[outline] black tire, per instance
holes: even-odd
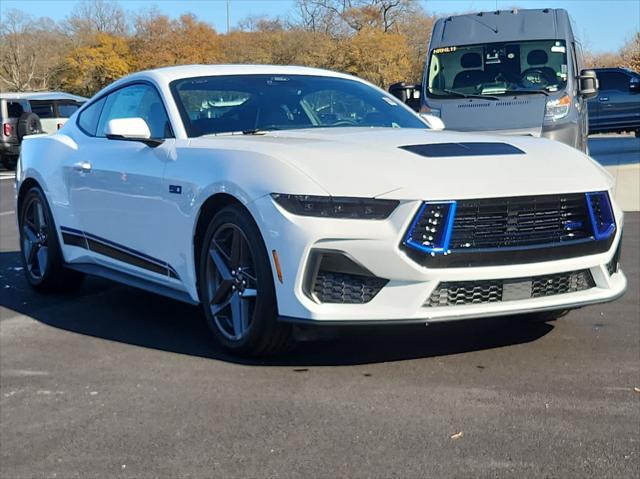
[[[23,112],[18,121],[17,128],[17,132],[18,140],[21,142],[24,136],[40,133],[42,132],[42,128],[41,124],[40,119],[35,113],[29,112]]]
[[[559,319],[567,315],[571,311],[568,309],[563,310],[542,311],[535,313],[524,314],[519,317],[522,319],[531,322],[538,323],[547,322],[551,322]]]
[[[39,292],[47,293],[72,291],[78,288],[84,279],[84,274],[65,268],[62,254],[52,215],[44,195],[39,187],[35,186],[28,190],[22,201],[19,213],[19,235],[23,268],[27,281],[32,288]],[[37,240],[37,245],[33,242]]]
[[[277,306],[272,269],[265,245],[259,230],[250,214],[239,205],[230,205],[218,212],[213,218],[207,228],[200,249],[198,272],[199,293],[207,323],[218,343],[234,354],[246,356],[266,356],[281,353],[289,349],[293,343],[291,326],[277,321]],[[239,239],[244,241],[239,249],[238,258],[235,267],[233,259],[233,246],[228,248],[221,246],[230,233],[232,239],[228,240],[232,245],[238,233]],[[243,311],[248,307],[245,320],[249,324],[240,328],[241,332],[236,332],[236,323],[234,319],[234,311]],[[249,289],[243,290],[240,274],[244,274],[253,294],[242,297],[242,292],[248,293]],[[214,244],[218,245],[219,254],[217,261],[224,260],[225,264],[219,267],[211,252]],[[245,306],[232,309],[234,299]],[[250,263],[249,267],[239,266]],[[227,254],[222,252],[226,248]]]
[[[17,157],[13,156],[1,156],[0,161],[5,169],[12,171],[15,170],[17,163]]]

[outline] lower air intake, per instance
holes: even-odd
[[[387,282],[387,280],[379,278],[333,272],[320,270],[317,274],[314,286],[313,293],[319,302],[326,303],[359,304],[366,303],[372,300]]]
[[[362,304],[370,302],[389,281],[376,276],[361,265],[340,252],[334,251],[314,251],[310,256],[308,272],[303,288],[306,294],[318,303],[351,304]]]
[[[583,270],[575,272],[571,272],[517,279],[469,281],[459,282],[442,282],[423,305],[429,307],[459,306],[464,305],[491,303],[553,296],[586,290],[596,286],[589,270]]]

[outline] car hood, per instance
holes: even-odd
[[[203,146],[202,142],[215,141],[215,146],[270,156],[285,162],[312,179],[329,194],[335,196],[381,197],[400,199],[460,199],[493,196],[512,196],[607,190],[612,186],[612,178],[600,165],[579,151],[560,143],[540,138],[492,136],[456,132],[384,128],[333,128],[280,131],[257,135],[202,137],[194,141]],[[401,147],[440,144],[436,148],[439,156],[423,156]],[[498,150],[518,148],[521,152],[496,154],[491,152],[497,148],[489,143],[500,144]],[[306,193],[303,191],[286,191],[290,193]]]

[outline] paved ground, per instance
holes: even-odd
[[[633,389],[640,386],[640,214],[626,215],[623,266],[630,280],[629,292],[616,303],[582,309],[553,324],[528,324],[508,319],[379,331],[349,331],[333,341],[306,343],[288,357],[262,362],[238,362],[213,347],[198,310],[173,301],[97,279],[89,279],[77,297],[39,297],[28,291],[19,268],[10,181],[0,179],[0,474],[1,478],[174,477],[307,477],[311,478],[366,477],[402,478],[445,477],[637,477],[640,473],[640,394]]]

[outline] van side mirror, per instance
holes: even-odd
[[[634,77],[633,76],[630,80],[629,87],[629,91],[633,93],[637,93],[640,92],[640,78]]]
[[[108,121],[105,131],[106,138],[111,140],[130,141],[134,141],[141,142],[151,147],[156,147],[163,143],[163,139],[157,139],[151,138],[151,133],[149,127],[144,119],[140,118],[119,118]]]
[[[408,85],[404,82],[398,82],[389,86],[389,93],[390,93],[415,111],[419,111],[420,107],[420,95],[421,85]]]
[[[436,116],[430,114],[424,113],[420,113],[420,117],[426,122],[430,129],[436,131],[440,131],[445,129],[445,125],[442,119]]]
[[[579,94],[583,96],[586,99],[594,97],[598,94],[598,88],[599,86],[597,77],[595,71],[591,70],[582,70],[578,76],[579,86]]]

